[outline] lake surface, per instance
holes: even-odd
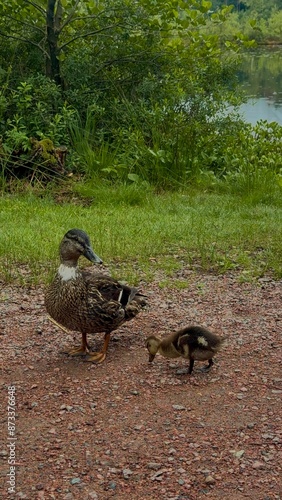
[[[258,49],[245,55],[238,73],[238,79],[248,98],[247,102],[240,106],[239,110],[247,122],[254,124],[259,120],[266,120],[270,122],[274,121],[282,125],[282,47]]]

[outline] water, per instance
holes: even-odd
[[[270,122],[274,121],[282,125],[282,47],[258,49],[245,55],[238,75],[239,81],[248,97],[247,102],[240,107],[240,111],[245,120],[253,125],[259,120],[266,120]]]

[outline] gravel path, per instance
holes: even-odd
[[[246,499],[261,500],[282,499],[281,468],[282,396],[281,347],[282,317],[281,299],[282,283],[263,278],[258,284],[240,283],[236,276],[191,275],[177,276],[177,281],[187,282],[187,289],[160,289],[156,282],[147,286],[150,307],[112,335],[107,360],[100,366],[84,362],[82,358],[71,358],[62,352],[68,347],[80,343],[80,334],[66,334],[49,322],[44,307],[43,288],[20,288],[2,285],[0,289],[1,393],[0,498],[46,499],[189,500],[213,499],[236,500]],[[215,359],[215,364],[208,374],[199,371],[201,364],[196,362],[192,376],[183,373],[188,364],[182,359],[169,361],[159,356],[150,365],[144,344],[145,338],[153,333],[162,336],[188,324],[200,324],[219,334],[229,336],[227,344]],[[8,395],[16,415],[14,435],[8,435]],[[9,478],[13,483],[13,465],[16,461],[15,494],[9,494]],[[101,347],[103,335],[89,336],[91,345]]]

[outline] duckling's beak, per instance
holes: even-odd
[[[88,259],[89,261],[94,263],[101,264],[103,263],[102,259],[97,255],[96,255],[90,245],[85,248],[84,254],[83,252],[84,257]]]
[[[154,360],[155,356],[155,354],[153,354],[149,353],[149,362],[152,362]]]

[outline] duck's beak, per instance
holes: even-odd
[[[152,362],[154,360],[155,356],[155,354],[153,354],[149,353],[149,362]]]
[[[103,263],[102,259],[97,255],[96,255],[91,247],[92,246],[87,246],[83,254],[89,261],[94,263],[101,264]]]

